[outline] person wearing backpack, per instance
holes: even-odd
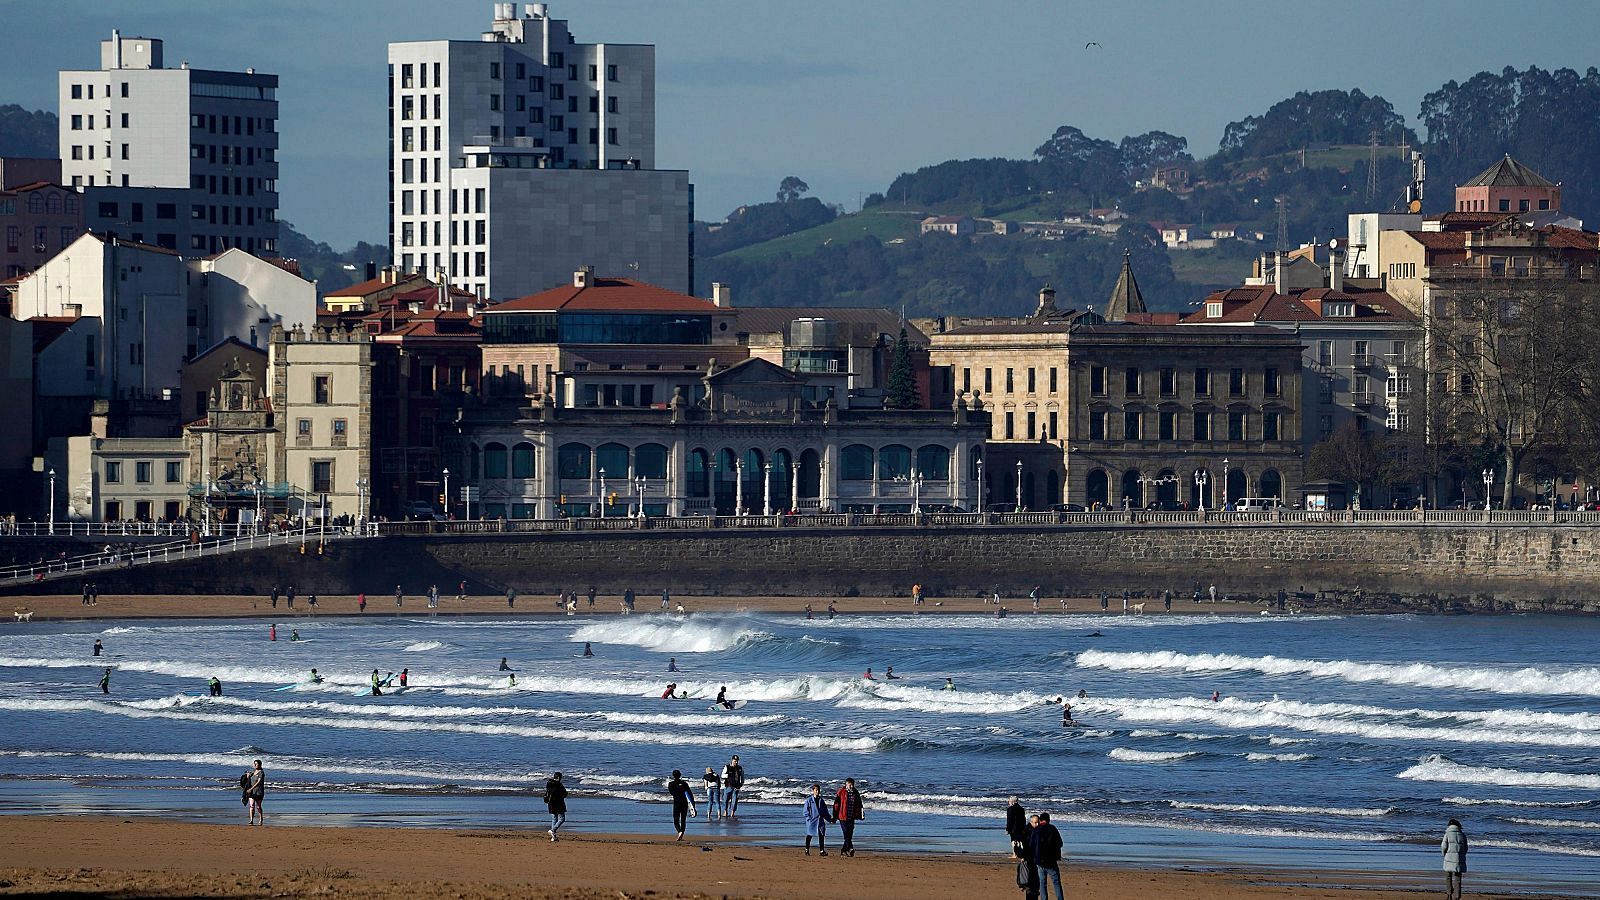
[[[1040,896],[1047,896],[1050,882],[1054,880],[1056,900],[1064,900],[1061,883],[1059,867],[1063,845],[1063,840],[1058,830],[1051,824],[1048,813],[1039,813],[1036,818],[1037,822],[1029,837],[1028,846],[1037,874]]]
[[[864,818],[862,801],[853,778],[847,778],[836,794],[833,813],[835,821],[840,825],[843,841],[840,851],[841,855],[854,857],[853,833],[856,822]]]
[[[559,831],[566,821],[566,798],[568,793],[562,781],[562,772],[555,772],[547,782],[545,788],[545,802],[551,818],[551,826],[548,831],[551,842],[557,842]]]
[[[1023,820],[1016,830],[1012,832],[1017,863],[1016,879],[1017,887],[1024,892],[1025,900],[1039,900],[1040,894],[1039,872],[1035,864],[1031,839],[1032,830],[1037,827],[1039,819],[1038,814]],[[1020,803],[1013,806],[1020,810]]]

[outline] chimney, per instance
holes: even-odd
[[[62,310],[65,317],[75,320],[81,317],[82,313],[82,303],[68,303],[63,305]]]
[[[1344,249],[1334,244],[1329,248],[1329,288],[1334,291],[1342,292],[1344,285]]]
[[[365,265],[365,280],[370,281],[378,278],[378,267],[375,261],[368,261]]]
[[[1285,289],[1284,280],[1285,254],[1281,251],[1274,251],[1273,274],[1273,283],[1274,291],[1279,294],[1283,294]]]
[[[729,285],[718,282],[713,282],[711,286],[711,300],[715,306],[723,308],[731,308],[731,289]]]
[[[593,282],[594,267],[585,265],[580,267],[574,271],[572,285],[576,288],[585,288],[591,286]]]
[[[391,265],[382,267],[380,274],[381,280],[383,284],[391,285],[397,283],[398,277],[398,269]]]

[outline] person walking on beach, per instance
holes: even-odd
[[[1100,602],[1100,607],[1103,613],[1108,611],[1108,600],[1109,600],[1107,592],[1101,591],[1099,596]]]
[[[517,594],[515,590],[508,587],[506,593],[506,597],[508,608],[514,609]]]
[[[681,771],[674,769],[667,787],[673,806],[673,821],[677,840],[683,841],[688,819],[697,815],[694,798],[689,783],[682,778]]]
[[[290,585],[287,589],[285,594],[286,604],[289,610],[293,610],[296,593],[294,586]]]
[[[1036,584],[1030,591],[1029,596],[1033,611],[1037,613],[1040,607],[1040,587]]]
[[[1445,874],[1448,900],[1459,900],[1462,896],[1462,876],[1467,868],[1468,842],[1463,829],[1458,820],[1451,818],[1448,823],[1441,841],[1442,867]]]
[[[1029,833],[1029,825],[1024,807],[1017,795],[1012,795],[1006,810],[1006,831],[1012,842],[1012,852],[1013,858],[1022,859]]]
[[[722,780],[724,791],[724,816],[736,817],[739,797],[745,780],[745,771],[740,762],[739,755],[733,755],[729,763],[722,770]]]
[[[591,585],[588,589],[587,594],[587,604],[590,609],[594,607],[597,594],[597,591],[595,587]]]
[[[264,805],[265,776],[261,760],[257,759],[253,763],[246,792],[249,810],[249,824],[265,825]]]
[[[545,802],[551,818],[551,826],[548,831],[551,842],[557,842],[559,831],[566,821],[566,798],[568,793],[562,782],[562,772],[555,772],[545,785]]]
[[[400,584],[396,584],[394,594],[397,609],[403,607],[403,592]]]
[[[1038,813],[1038,825],[1032,830],[1029,840],[1029,848],[1038,876],[1041,897],[1048,897],[1050,882],[1054,882],[1056,900],[1064,900],[1059,868],[1063,843],[1060,833],[1050,822],[1049,813]]]
[[[828,856],[825,846],[826,824],[830,821],[835,821],[828,808],[826,800],[822,797],[819,783],[813,783],[810,787],[810,794],[805,801],[803,812],[806,826],[805,841],[805,855],[810,856],[812,840],[815,836],[820,856]]]
[[[279,589],[275,584],[270,593],[271,608],[276,609],[277,607],[278,601],[280,594]]]
[[[1014,855],[1018,860],[1017,885],[1024,893],[1025,900],[1040,900],[1040,880],[1031,845],[1031,834],[1038,824],[1038,816],[1036,815],[1021,822],[1019,827],[1024,839],[1019,843],[1014,843]]]
[[[670,594],[667,589],[663,589],[661,593],[661,611],[664,613],[669,610],[670,602]]]
[[[112,667],[105,667],[99,683],[100,688],[103,694],[109,694],[109,686],[111,678]]]
[[[705,794],[707,801],[708,817],[715,821],[721,814],[723,793],[721,779],[713,767],[707,766],[703,777]]]
[[[103,645],[101,640],[97,639],[96,640],[93,646],[93,656],[97,657],[101,657],[104,650]]]
[[[836,793],[833,811],[834,820],[839,824],[843,839],[840,851],[841,855],[851,857],[855,855],[853,840],[853,834],[856,822],[865,818],[861,797],[853,778],[847,778],[842,786]]]
[[[367,602],[364,591],[358,595],[358,612],[364,614],[367,604]]]
[[[1216,603],[1218,595],[1216,586],[1213,583],[1209,588],[1210,603]]]

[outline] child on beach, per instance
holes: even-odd
[[[810,787],[810,794],[805,801],[803,812],[806,826],[805,841],[805,855],[810,856],[812,838],[816,838],[819,854],[824,857],[828,856],[825,844],[826,823],[836,821],[830,812],[826,801],[822,796],[819,784],[813,783]]]

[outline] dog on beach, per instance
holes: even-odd
[[[1141,603],[1132,604],[1129,608],[1134,615],[1144,615],[1145,603],[1141,602]]]
[[[24,607],[16,607],[13,612],[15,622],[31,622],[33,612],[30,608]]]

